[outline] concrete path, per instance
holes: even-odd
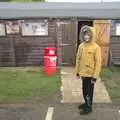
[[[62,96],[63,98],[61,102],[64,103],[78,103],[83,102],[82,89],[82,83],[81,79],[76,78],[75,73],[75,68],[73,67],[62,67],[61,70],[61,75],[62,87],[61,85]],[[94,103],[110,103],[111,101],[111,100],[105,87],[103,83],[99,80],[98,80],[95,85],[94,98]]]

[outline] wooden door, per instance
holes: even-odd
[[[59,65],[63,65],[70,66],[75,65],[76,48],[77,44],[77,25],[76,23],[78,22],[72,21],[65,21],[63,22],[57,22],[57,40],[58,56],[58,63]]]
[[[109,48],[110,35],[110,31],[111,21],[109,20],[98,20],[94,21],[94,26],[96,33],[96,42],[100,45],[101,49],[102,59],[102,65],[106,66],[108,63]]]

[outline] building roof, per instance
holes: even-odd
[[[13,3],[1,2],[0,5],[0,19],[15,19],[32,18],[49,18],[47,17],[54,18],[59,18],[78,17],[83,18],[100,19],[120,19],[120,2],[116,2],[112,3],[113,2],[107,3],[109,2],[103,3],[38,3]]]

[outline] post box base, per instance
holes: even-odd
[[[56,75],[56,67],[45,67],[44,70],[44,74],[48,76],[52,76]]]

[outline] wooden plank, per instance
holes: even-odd
[[[101,49],[102,59],[102,65],[107,65],[108,61],[109,50],[110,36],[110,28],[111,22],[108,20],[98,20],[94,21],[94,26],[96,33],[96,37],[95,35],[96,42],[100,45]]]
[[[43,64],[43,60],[44,52],[45,47],[51,46],[55,46],[55,39],[51,37],[17,37],[19,38],[12,36],[14,37],[6,37],[8,38],[3,37],[1,41],[0,39],[0,66],[15,66],[15,63],[17,66],[21,65],[19,66],[23,65],[23,66],[27,64],[27,65],[31,64],[35,65],[33,64],[39,64],[37,65]],[[13,41],[14,39],[14,43]]]
[[[16,51],[15,50],[16,54],[16,65],[18,66],[24,64],[22,65],[27,64],[43,64],[43,60],[44,52],[45,47],[52,46],[52,45],[55,46],[55,41],[54,39],[50,37],[46,38],[45,36],[45,38],[41,37],[41,38],[39,37],[38,39],[38,37],[30,39],[28,38],[30,37],[24,37],[22,41],[17,40],[16,43],[16,49],[15,47]]]

